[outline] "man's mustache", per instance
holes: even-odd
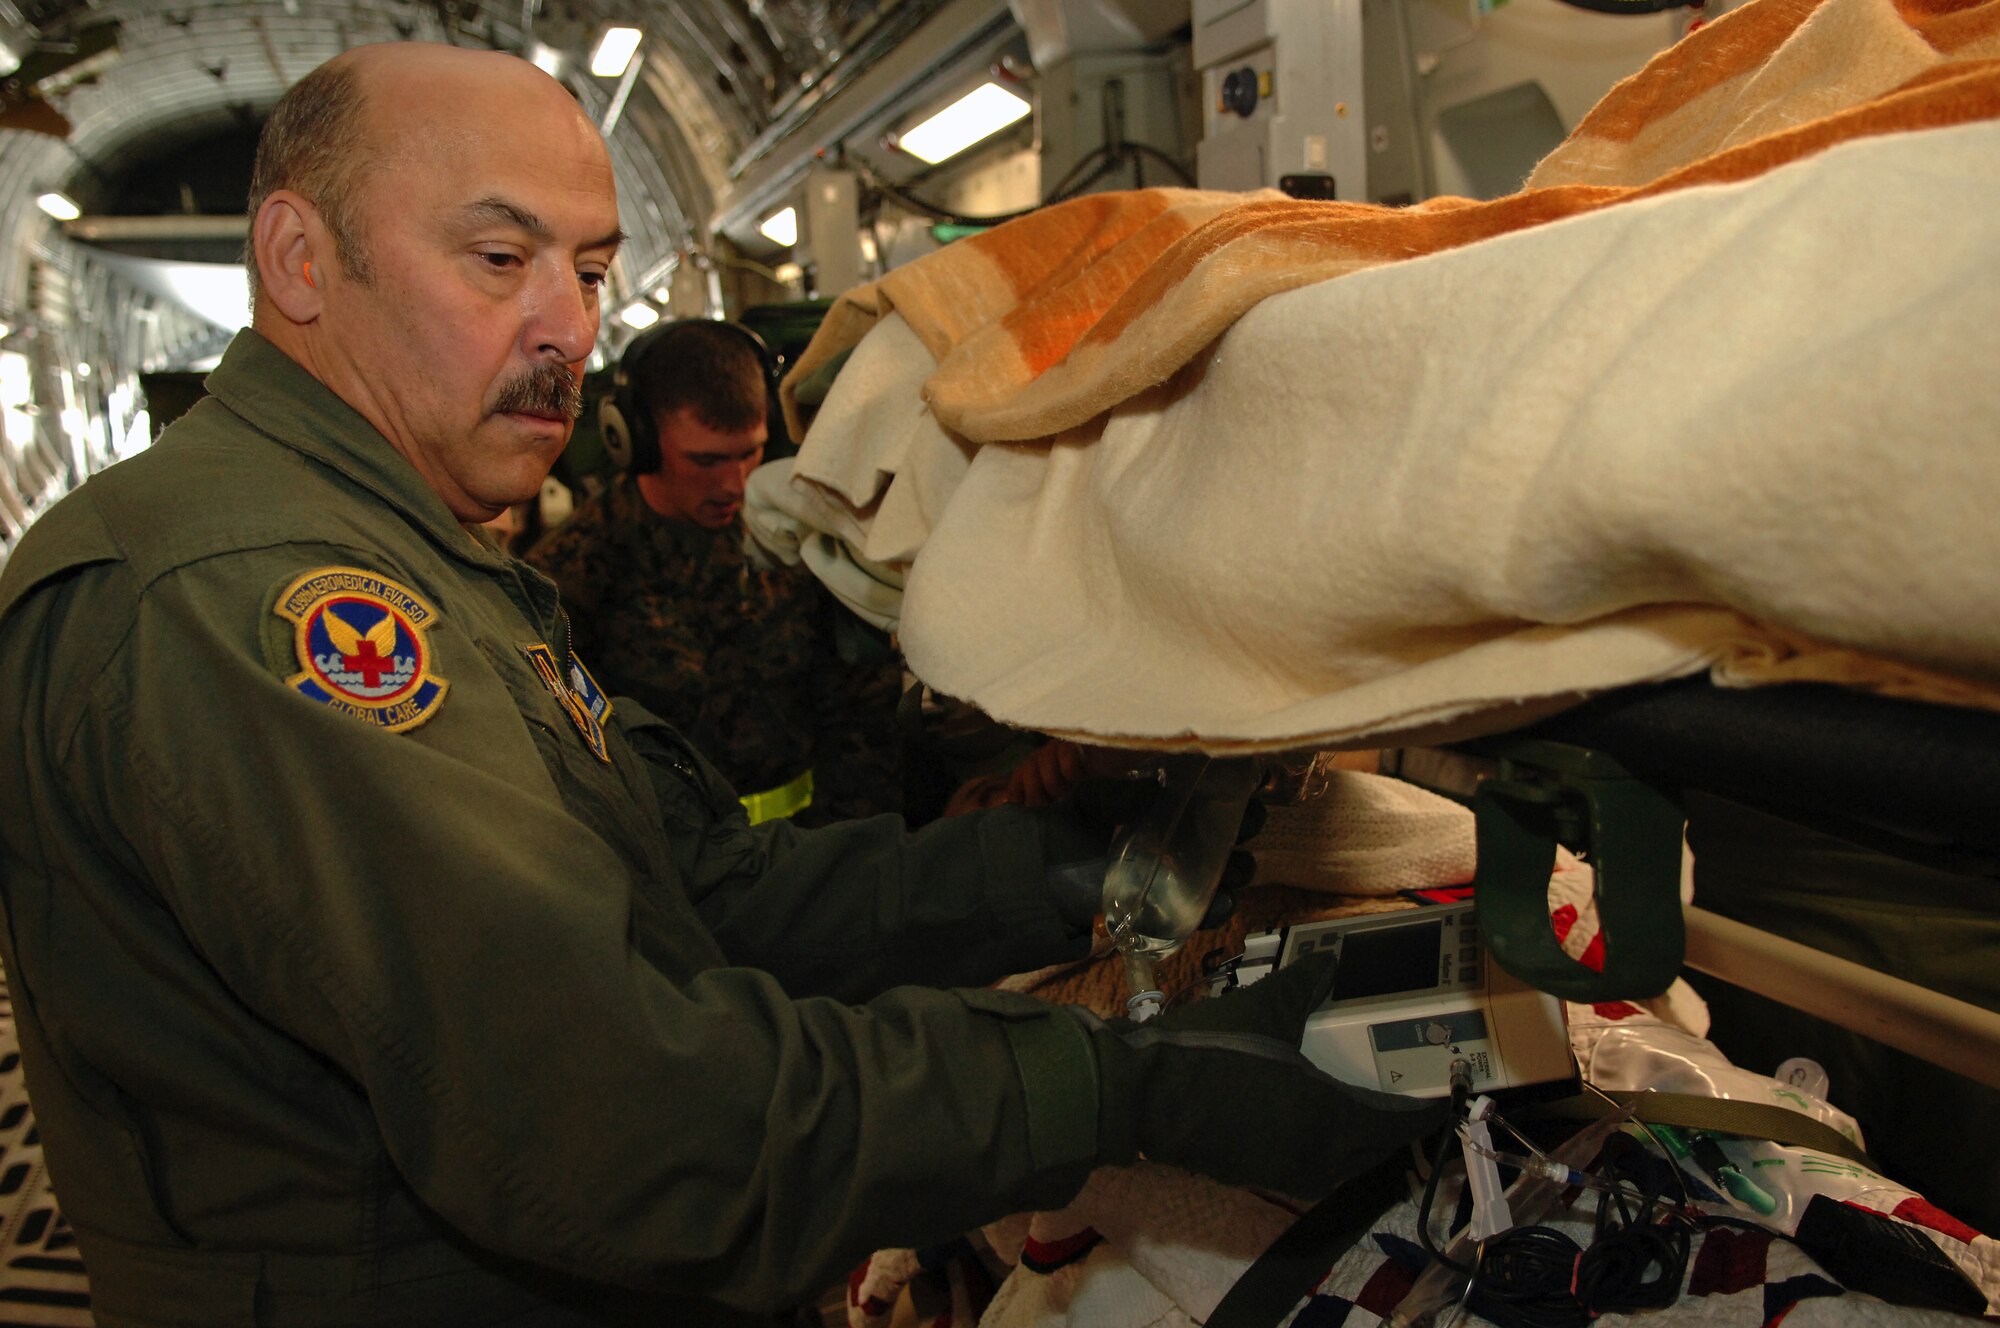
[[[545,416],[558,416],[573,423],[581,416],[584,406],[581,385],[567,367],[548,363],[504,383],[495,400],[494,413],[517,413]]]

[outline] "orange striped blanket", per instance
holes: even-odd
[[[913,564],[901,628],[912,665],[933,684],[1037,729],[1142,742],[1271,745],[1376,736],[1546,698],[1712,667],[1722,679],[1823,678],[1988,705],[1997,652],[1960,629],[1999,595],[1972,499],[2000,498],[2000,476],[1972,437],[2000,438],[1993,338],[1963,306],[1994,260],[1993,122],[2000,113],[2000,0],[1754,0],[1686,37],[1611,91],[1517,193],[1493,201],[1437,199],[1407,209],[1171,190],[1088,196],[959,242],[840,298],[791,380],[875,343],[904,346],[877,402],[844,371],[796,462],[796,479],[845,512],[836,532],[888,563]],[[1909,581],[1860,574],[1844,595],[1810,580],[1886,558]],[[1943,434],[1957,442],[1917,464],[1904,442]],[[1815,545],[1859,529],[1845,559]],[[1560,568],[1530,538],[1568,550]]]

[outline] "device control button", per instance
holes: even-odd
[[[1255,71],[1250,66],[1244,66],[1226,75],[1222,83],[1220,100],[1222,109],[1240,116],[1248,117],[1254,112],[1259,100],[1258,78]]]
[[[1461,984],[1474,985],[1479,979],[1479,969],[1475,966],[1461,968],[1458,973],[1458,980]]]
[[[1423,1037],[1428,1044],[1440,1046],[1447,1044],[1451,1039],[1452,1030],[1446,1025],[1440,1022],[1430,1022],[1423,1030]]]
[[[1468,945],[1469,946],[1462,947],[1459,953],[1459,958],[1462,963],[1468,963],[1476,958],[1478,953],[1476,947]]]

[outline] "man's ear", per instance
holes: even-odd
[[[307,324],[316,320],[321,310],[328,272],[332,265],[332,247],[311,201],[291,190],[276,190],[265,199],[252,222],[252,241],[262,298],[293,324]]]

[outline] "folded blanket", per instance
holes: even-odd
[[[1354,770],[1330,771],[1318,796],[1296,803],[1271,806],[1255,841],[1256,873],[1253,884],[1281,883],[1305,889],[1352,895],[1390,895],[1415,888],[1469,883],[1476,868],[1474,820],[1468,808],[1403,780]]]
[[[1756,0],[1688,37],[1612,92],[1515,196],[1396,209],[1173,191],[1091,196],[954,245],[843,299],[801,363],[802,373],[872,333],[902,339],[893,395],[844,390],[864,342],[806,439],[795,474],[846,512],[868,557],[913,562],[899,624],[910,667],[934,687],[1025,727],[1138,744],[1275,747],[1497,728],[1595,690],[1709,669],[1727,683],[1813,678],[1968,704],[1994,704],[1993,606],[2000,601],[2000,465],[1978,441],[2000,432],[2000,226],[2000,1],[1893,5],[1887,0]],[[840,419],[895,418],[901,452]],[[894,506],[902,514],[880,542],[870,527]]]
[[[746,485],[743,511],[744,527],[757,548],[776,561],[791,565],[802,563],[855,615],[883,631],[895,632],[899,621],[904,575],[901,567],[872,560],[856,549],[854,540],[832,532],[843,521],[841,512],[809,488],[790,485],[792,457],[772,461],[753,471]]]

